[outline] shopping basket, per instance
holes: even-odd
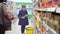
[[[26,30],[26,34],[34,34],[34,28],[32,27],[27,27]]]

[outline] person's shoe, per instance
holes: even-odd
[[[24,32],[23,34],[25,34]]]
[[[23,34],[22,32],[21,34]]]

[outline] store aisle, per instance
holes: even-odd
[[[21,27],[22,26],[18,25],[18,21],[20,20],[16,19],[18,20],[14,23],[12,23],[12,30],[10,31],[6,31],[6,33],[4,34],[21,34]],[[48,34],[55,34],[50,30],[48,30]],[[31,24],[31,23],[30,22],[30,24]]]
[[[8,33],[13,34],[21,34],[21,30],[20,32],[21,28],[20,30],[21,26],[19,25],[18,24],[18,18],[17,21],[14,23],[12,23],[12,30],[10,31],[6,31],[6,33],[4,34],[10,34]]]
[[[19,19],[17,19],[15,23],[12,23],[12,30],[10,31],[6,31],[5,34],[21,34],[21,26],[19,25],[18,24]],[[29,20],[28,18],[29,22],[29,25],[25,27],[35,26],[34,25],[34,23],[31,23],[34,21],[31,22],[30,18]]]

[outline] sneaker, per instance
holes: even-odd
[[[24,32],[23,34],[25,34]]]
[[[22,32],[21,34],[23,34]]]

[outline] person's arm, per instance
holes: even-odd
[[[21,11],[19,11],[18,18],[21,18]]]
[[[28,14],[26,9],[25,16],[23,17],[28,17]]]

